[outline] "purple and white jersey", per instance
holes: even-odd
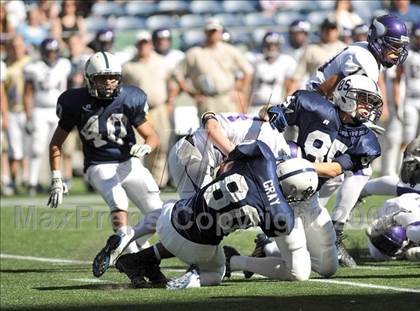
[[[231,141],[234,146],[244,142],[255,140],[260,140],[267,144],[276,157],[289,153],[289,148],[283,136],[268,123],[255,116],[237,113],[221,113],[215,115],[226,137]],[[208,162],[212,167],[216,167],[221,164],[225,156],[213,144],[208,137],[207,130],[203,128],[199,128],[194,133],[194,138],[195,146],[203,156],[203,158],[208,158]]]
[[[412,50],[410,50],[407,59],[403,65],[405,75],[406,91],[406,96],[412,98],[416,98],[420,104],[420,96],[420,52]]]
[[[252,86],[252,105],[260,106],[269,104],[274,105],[281,104],[285,97],[284,88],[285,80],[291,79],[296,67],[296,61],[290,55],[282,54],[272,63],[268,63],[262,54],[256,58],[254,65],[254,74]]]
[[[383,207],[378,211],[378,216],[381,217],[388,215],[402,209],[407,210],[401,212],[394,217],[395,221],[398,226],[406,227],[413,223],[420,222],[420,194],[414,193],[407,193],[400,196],[390,199],[385,202]]]
[[[35,61],[28,64],[24,67],[24,77],[26,81],[30,81],[33,83],[34,91],[33,95],[34,99],[33,103],[35,107],[51,108],[56,106],[57,100],[61,93],[63,93],[67,88],[67,81],[71,71],[71,65],[70,61],[64,58],[59,58],[56,63],[52,66],[47,65],[44,61],[40,60]]]
[[[350,75],[357,74],[361,75],[365,74],[376,82],[378,81],[379,75],[381,68],[374,56],[368,49],[368,42],[358,42],[350,45],[330,59],[320,67],[318,69],[314,76],[311,77],[306,87],[307,90],[315,90],[324,82],[334,75],[348,76]]]

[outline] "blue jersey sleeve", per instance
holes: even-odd
[[[59,120],[58,124],[60,128],[61,128],[67,132],[71,131],[77,123],[77,118],[78,102],[75,90],[67,90],[59,96],[57,103],[56,109],[56,113]]]
[[[127,107],[127,115],[131,124],[136,128],[142,124],[146,121],[146,112],[148,111],[147,96],[142,90],[136,87],[132,86],[123,86],[123,90],[122,92],[124,105]]]

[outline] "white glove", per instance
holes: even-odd
[[[152,149],[149,145],[145,144],[135,144],[131,147],[130,154],[130,155],[136,157],[140,158],[148,154],[152,151]]]
[[[60,171],[53,171],[52,174],[52,179],[50,189],[50,196],[47,205],[48,206],[52,207],[50,208],[55,208],[60,204],[62,203],[63,194],[67,194],[68,190],[67,186],[62,180]]]

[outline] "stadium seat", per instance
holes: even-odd
[[[180,15],[185,14],[190,11],[189,10],[189,5],[186,1],[178,0],[164,0],[159,2],[157,6],[158,10],[159,13],[164,14],[172,14],[172,15],[176,14]]]
[[[195,0],[191,2],[190,7],[190,11],[195,14],[214,14],[219,13],[224,11],[221,2],[213,0]]]
[[[329,11],[333,11],[335,8],[335,3],[334,1],[316,0],[317,4],[319,8],[319,10]],[[352,4],[354,7],[354,2],[356,2],[355,0]],[[366,3],[364,0],[363,3]]]
[[[273,25],[274,25],[274,22],[272,18],[264,15],[261,13],[248,13],[250,14],[246,14],[244,18],[244,24],[247,26],[253,26],[251,27],[257,26],[268,25],[266,26]]]
[[[226,13],[248,13],[255,12],[257,7],[253,4],[256,2],[237,0],[225,0],[223,3],[223,8]]]
[[[230,32],[232,40],[231,38],[231,40],[233,44],[245,44],[249,46],[251,44],[252,38],[250,33],[246,31],[240,30],[233,30],[231,31]]]
[[[156,4],[154,3],[148,3],[141,1],[128,1],[125,8],[126,12],[128,15],[149,16],[157,13],[158,12],[158,8]]]
[[[98,30],[106,28],[108,25],[107,19],[103,17],[95,16],[87,16],[89,17],[85,18],[85,21],[87,32],[94,33],[96,33]]]
[[[287,26],[288,27],[294,20],[299,19],[305,19],[305,16],[297,12],[289,11],[291,12],[280,12],[276,14],[275,18],[276,24],[283,26]]]
[[[155,15],[147,18],[146,23],[148,28],[150,29],[165,28],[169,28],[169,29],[177,27],[177,23],[176,22],[171,16],[165,15]]]
[[[199,45],[203,43],[205,40],[205,35],[203,31],[204,30],[189,30],[184,33],[181,38],[182,40],[182,45],[184,50],[193,46]]]
[[[146,24],[143,18],[132,16],[121,16],[116,19],[114,24],[113,25],[116,30],[137,30],[145,28]]]
[[[286,4],[288,4],[287,10],[304,13],[308,13],[320,9],[316,1],[308,0],[302,0],[298,1],[290,1]],[[327,2],[331,2],[335,3],[332,1],[324,1]]]
[[[315,11],[308,14],[307,17],[308,22],[311,24],[311,28],[316,31],[317,29],[317,25],[320,25],[323,20],[328,16],[329,12],[327,11]]]
[[[121,16],[125,14],[125,12],[124,7],[117,3],[111,2],[96,2],[92,7],[92,14],[96,16],[106,16],[104,17],[113,16]]]
[[[240,15],[225,13],[221,13],[223,14],[217,14],[213,16],[218,19],[221,23],[223,26],[227,27],[242,26],[243,24],[243,17]]]
[[[202,16],[194,14],[187,14],[180,17],[179,22],[180,27],[184,28],[188,29],[186,28],[204,27],[204,26],[206,22],[204,18]]]

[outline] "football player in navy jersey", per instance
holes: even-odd
[[[375,122],[381,116],[382,99],[376,82],[366,76],[358,75],[353,75],[342,79],[333,93],[334,106],[324,97],[314,92],[301,90],[294,93],[283,105],[270,107],[268,111],[268,116],[272,125],[280,131],[285,130],[285,124],[298,126],[299,130],[297,144],[301,149],[303,157],[314,163],[314,167],[320,178],[318,190],[327,179],[336,177],[346,171],[358,171],[368,167],[371,162],[380,155],[381,151],[376,135],[362,123],[368,120]],[[263,249],[261,254],[267,258],[253,258],[242,256],[232,256],[229,265],[232,270],[244,270],[274,278],[285,280],[307,280],[310,275],[311,269],[325,277],[333,275],[338,267],[337,250],[335,246],[336,236],[332,222],[327,210],[319,203],[318,193],[309,201],[290,203],[295,213],[295,226],[289,236],[275,238],[275,244],[268,241],[260,245]]]
[[[150,285],[144,277],[148,278],[151,283],[166,279],[157,268],[161,259],[175,256],[193,267],[183,277],[168,283],[168,288],[175,289],[214,285],[220,284],[225,273],[225,257],[220,243],[223,238],[235,230],[258,226],[270,237],[287,236],[294,226],[294,214],[285,197],[293,197],[297,199],[307,199],[314,193],[318,182],[317,175],[311,163],[303,159],[294,159],[278,162],[269,147],[259,140],[248,143],[240,144],[229,154],[222,173],[213,181],[201,189],[189,199],[182,199],[175,203],[165,203],[155,229],[152,225],[147,228],[150,233],[156,230],[160,238],[160,243],[136,254],[122,255],[115,265],[121,272],[125,272],[135,287],[146,287]],[[294,177],[283,181],[285,167],[288,167],[287,176]],[[283,182],[283,193],[280,189],[279,183]]]
[[[162,206],[157,185],[150,173],[142,164],[140,158],[146,155],[159,144],[159,140],[152,126],[147,120],[146,115],[148,109],[146,93],[136,87],[120,84],[121,78],[121,66],[112,54],[105,52],[97,52],[90,57],[85,66],[85,79],[88,87],[66,90],[59,98],[57,104],[57,114],[59,122],[50,144],[50,165],[52,172],[51,190],[48,205],[55,209],[62,201],[62,196],[66,191],[66,187],[63,183],[60,169],[61,147],[72,128],[77,127],[83,145],[85,178],[101,195],[111,210],[112,227],[115,232],[108,240],[106,245],[97,255],[93,264],[93,274],[98,277],[102,275],[127,246],[128,252],[137,252],[138,248],[135,242],[129,243],[135,231],[128,223],[128,217],[127,213],[129,198],[146,216]],[[137,144],[133,127],[145,140],[144,144]],[[150,235],[136,241],[140,245],[146,243]]]

